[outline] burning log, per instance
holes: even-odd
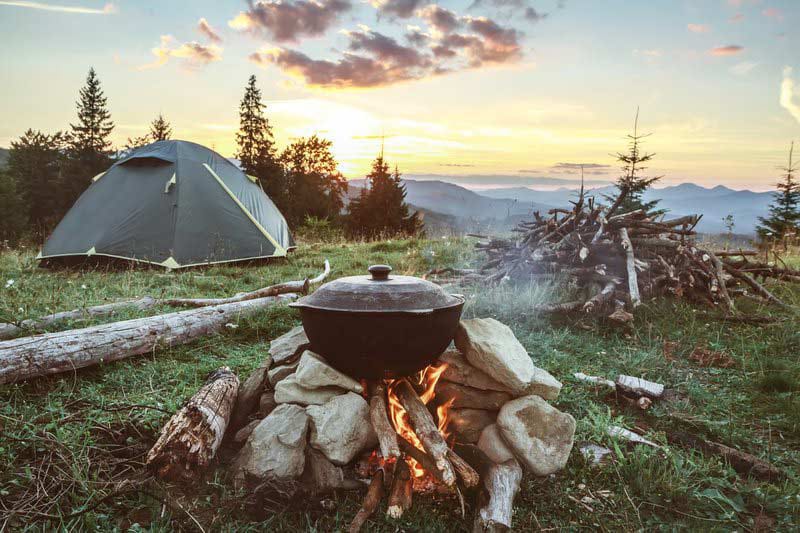
[[[384,489],[384,471],[380,469],[375,472],[372,478],[365,497],[360,509],[352,521],[349,528],[349,533],[356,533],[360,531],[364,524],[375,511],[379,505],[383,495]]]
[[[380,448],[382,457],[386,460],[397,459],[401,456],[397,435],[388,418],[388,409],[386,399],[386,390],[383,384],[377,382],[372,389],[369,402],[369,413],[372,426],[378,438]]]
[[[405,459],[400,459],[395,468],[393,481],[388,501],[387,515],[392,518],[397,519],[402,517],[403,513],[411,507],[413,498],[413,481],[409,466]]]
[[[451,487],[456,481],[456,476],[453,466],[447,457],[449,448],[426,406],[406,379],[400,379],[395,382],[393,389],[406,412],[416,435],[419,439],[428,455],[433,459],[435,470],[444,484]]]
[[[511,528],[513,511],[513,501],[520,487],[522,476],[522,469],[516,460],[512,459],[503,464],[490,464],[484,473],[483,481],[484,489],[480,499],[482,503],[476,516],[473,529],[473,533],[504,531]]]
[[[448,452],[448,458],[452,464],[462,484],[467,488],[472,488],[478,485],[480,481],[480,478],[477,472],[463,459],[454,451],[451,448]]]
[[[212,462],[223,439],[236,398],[240,380],[228,367],[222,367],[211,374],[204,385],[192,397],[165,425],[157,441],[147,455],[146,464],[160,478],[172,481],[196,481],[200,473]]]

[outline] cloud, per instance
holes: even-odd
[[[198,22],[198,31],[209,39],[212,43],[221,43],[222,39],[219,35],[214,29],[207,21],[205,18],[200,18]]]
[[[431,38],[429,34],[422,31],[420,27],[414,26],[409,26],[405,35],[406,40],[411,44],[418,47],[422,47],[428,44]]]
[[[792,67],[785,66],[783,72],[783,77],[781,85],[779,104],[785,109],[800,123],[800,95],[795,88],[795,82],[792,76]],[[799,101],[795,101],[796,96]]]
[[[445,34],[450,33],[461,26],[461,22],[455,13],[447,9],[434,4],[430,4],[417,12],[417,16],[423,19],[433,28],[441,33]]]
[[[560,162],[550,167],[550,172],[564,174],[580,174],[582,168],[585,175],[603,175],[610,172],[614,169],[611,165],[594,163],[578,163]]]
[[[423,4],[423,0],[374,0],[370,3],[379,11],[379,14],[385,14],[393,17],[402,18],[408,18],[412,17],[419,7],[419,6]]]
[[[61,12],[79,14],[97,14],[106,15],[116,13],[118,8],[112,3],[107,3],[101,9],[78,6],[68,6],[56,5],[39,2],[19,0],[0,0],[0,5],[40,10]]]
[[[708,53],[713,56],[731,56],[736,55],[744,51],[744,47],[737,45],[728,45],[724,46],[718,46],[711,49]]]
[[[487,1],[493,6],[505,11],[503,14],[510,16],[513,14],[507,11],[513,12],[521,10],[524,18],[531,22],[537,22],[547,17],[548,13],[538,11],[533,7],[529,5],[527,0],[474,0],[472,4],[467,8],[470,10],[483,6]],[[563,8],[562,3],[557,6]]]
[[[761,12],[763,16],[777,20],[782,21],[784,17],[783,13],[779,8],[770,7],[765,9]]]
[[[710,25],[704,24],[700,24],[688,23],[687,28],[690,32],[695,33],[708,33],[711,29]]]
[[[758,63],[745,61],[738,63],[730,68],[730,72],[737,75],[743,76],[749,74],[754,68],[758,66]]]
[[[413,67],[426,67],[430,65],[430,59],[422,54],[414,48],[401,45],[393,38],[371,30],[363,28],[359,31],[348,31],[344,33],[350,38],[349,50],[356,52],[365,52],[382,63],[391,65],[398,68],[405,69]]]
[[[170,58],[174,58],[182,60],[185,66],[189,68],[194,69],[204,66],[222,59],[222,48],[215,45],[204,45],[194,41],[179,44],[172,35],[164,35],[160,37],[160,45],[150,50],[156,59],[152,62],[138,67],[138,70],[145,70],[159,68],[166,64]]]
[[[477,165],[472,164],[468,164],[448,163],[439,163],[439,166],[448,167],[474,167]]]
[[[342,14],[350,10],[352,6],[349,0],[328,0],[324,1],[306,0],[260,0],[256,2],[250,0],[248,10],[240,13],[228,23],[230,27],[237,30],[247,31],[256,34],[263,34],[279,42],[295,42],[302,36],[314,37],[323,35],[339,18]]]

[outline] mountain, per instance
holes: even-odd
[[[540,176],[531,176],[522,173],[515,175],[504,175],[482,174],[462,175],[458,176],[439,174],[406,174],[404,178],[416,181],[437,181],[451,183],[465,187],[478,188],[491,188],[512,186],[535,187],[549,187],[556,186],[571,187],[580,186],[581,181],[579,177],[569,178],[556,178]],[[586,186],[604,186],[611,183],[612,179],[586,179],[584,182]]]
[[[770,192],[755,192],[747,190],[736,190],[720,185],[709,189],[689,182],[679,185],[649,190],[644,195],[645,200],[660,199],[659,207],[668,210],[669,216],[679,216],[687,214],[702,214],[703,217],[697,228],[700,232],[711,233],[721,233],[727,231],[722,219],[731,213],[734,217],[734,232],[753,235],[760,216],[766,215],[774,194]],[[576,198],[577,188],[563,188],[552,191],[540,191],[524,187],[504,188],[481,191],[481,195],[494,199],[515,199],[519,201],[538,202],[564,207],[568,205],[568,200]],[[587,193],[600,197],[605,194],[613,194],[615,190],[612,186],[587,190]]]

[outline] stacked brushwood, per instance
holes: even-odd
[[[571,209],[551,209],[546,216],[534,211],[532,220],[522,222],[513,230],[517,237],[512,239],[491,238],[475,244],[487,257],[479,271],[463,276],[473,281],[495,285],[504,282],[526,282],[568,278],[576,286],[581,297],[566,302],[541,306],[538,310],[544,312],[582,312],[607,316],[613,320],[628,322],[633,318],[631,312],[645,299],[663,295],[672,295],[694,301],[721,307],[731,314],[735,313],[735,298],[740,297],[785,307],[789,307],[758,281],[769,278],[800,282],[800,271],[751,260],[758,253],[750,250],[714,252],[699,245],[695,239],[695,228],[703,215],[690,215],[670,219],[649,215],[641,210],[616,213],[623,201],[621,196],[609,207],[600,205],[582,191]]]

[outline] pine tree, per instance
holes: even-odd
[[[0,251],[6,246],[13,246],[18,242],[26,226],[27,220],[25,211],[25,207],[19,194],[18,194],[16,181],[10,173],[0,168]]]
[[[81,152],[90,152],[100,155],[107,155],[111,147],[110,135],[114,127],[107,105],[107,99],[104,94],[94,68],[91,67],[86,79],[86,84],[79,92],[80,99],[77,103],[78,115],[78,124],[71,124],[74,147]]]
[[[252,74],[245,89],[245,93],[240,105],[240,128],[236,135],[238,150],[235,156],[239,159],[241,167],[245,172],[259,179],[265,191],[279,209],[283,211],[287,204],[288,192],[286,188],[285,177],[277,158],[275,145],[271,126],[264,112],[267,106],[263,104],[260,91],[256,85],[256,77]]]
[[[757,233],[762,239],[775,241],[782,240],[790,233],[798,234],[800,230],[800,184],[795,179],[794,175],[798,170],[793,161],[793,143],[790,144],[788,165],[780,169],[785,172],[777,186],[777,190],[774,195],[774,200],[769,209],[769,217],[759,217],[760,224],[757,228]]]
[[[350,234],[372,238],[388,235],[416,235],[422,231],[422,223],[415,213],[409,213],[409,206],[405,203],[406,191],[398,167],[391,173],[382,153],[373,161],[371,173],[366,176],[365,185],[358,198],[353,200],[348,207],[347,227]]]
[[[605,216],[609,216],[620,210],[624,213],[640,209],[652,215],[663,213],[663,210],[654,210],[660,200],[653,200],[646,203],[643,199],[643,193],[663,176],[646,177],[639,174],[648,168],[642,165],[653,158],[656,154],[641,152],[641,146],[645,138],[651,134],[639,134],[638,129],[639,111],[637,107],[633,133],[628,135],[629,143],[629,150],[626,154],[618,152],[616,156],[617,160],[622,163],[623,174],[615,181],[618,192],[616,196],[606,195],[605,199],[613,203]]]
[[[153,142],[168,140],[172,138],[172,129],[170,123],[164,118],[162,114],[159,114],[157,118],[153,120],[150,126],[149,137],[150,141]]]

